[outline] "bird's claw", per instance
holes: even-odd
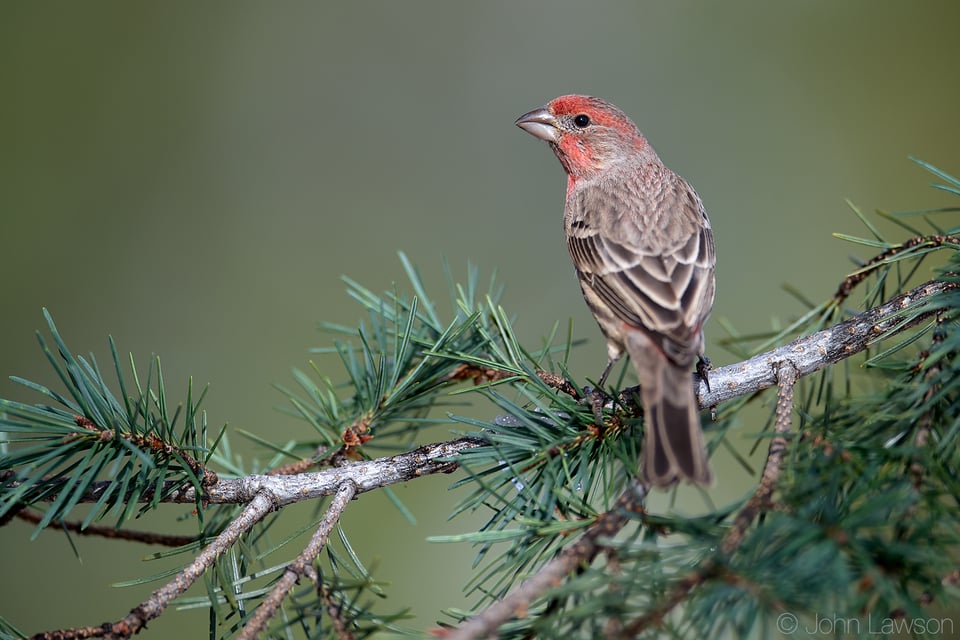
[[[711,390],[709,378],[709,373],[712,369],[712,364],[710,360],[707,356],[700,354],[698,357],[698,361],[696,367],[696,371],[705,384],[708,394]],[[717,406],[715,405],[709,406],[711,421],[715,422],[717,419]]]
[[[698,357],[698,361],[696,367],[696,371],[703,381],[709,393],[711,390],[709,379],[709,373],[712,369],[712,364],[710,360],[707,356],[700,354]]]
[[[586,397],[593,411],[596,426],[601,429],[604,425],[603,414],[603,408],[607,401],[608,397],[599,386],[592,389],[585,389]]]

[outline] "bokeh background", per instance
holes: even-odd
[[[447,256],[461,277],[468,259],[507,284],[504,306],[515,315],[520,336],[535,346],[556,320],[590,341],[574,353],[572,368],[581,378],[597,375],[605,357],[600,336],[580,298],[562,241],[563,172],[546,146],[512,126],[516,116],[562,93],[589,93],[608,98],[633,116],[666,163],[696,185],[713,220],[718,248],[718,298],[707,341],[723,337],[720,318],[749,334],[800,313],[802,306],[780,288],[787,281],[816,301],[827,297],[862,249],[831,238],[831,232],[867,234],[844,202],[896,211],[948,204],[908,154],[960,174],[958,2],[948,0],[918,3],[866,1],[736,2],[384,2],[4,2],[0,8],[0,374],[0,397],[35,399],[4,376],[14,374],[54,384],[34,338],[47,306],[73,349],[108,359],[107,334],[142,361],[159,352],[169,387],[182,397],[188,377],[212,387],[206,405],[212,424],[242,428],[279,441],[311,435],[308,426],[276,411],[285,399],[270,385],[291,383],[291,368],[307,366],[309,347],[329,345],[331,337],[316,331],[320,319],[354,325],[363,314],[343,293],[342,273],[380,291],[403,279],[396,251],[406,251],[442,297],[441,256]],[[79,538],[80,563],[62,535],[47,532],[30,542],[31,527],[17,522],[0,529],[0,614],[29,632],[116,619],[158,585],[117,590],[110,584],[171,566],[144,562],[148,547]],[[474,553],[466,546],[428,544],[426,536],[470,531],[470,518],[446,521],[457,497],[447,490],[456,477],[439,476],[398,489],[419,520],[412,526],[381,496],[363,496],[343,520],[358,553],[390,585],[391,607],[410,606],[418,629],[433,624],[443,608],[470,604],[461,594]],[[162,616],[146,637],[199,636],[207,628],[203,612]],[[722,475],[719,499],[737,497],[751,485],[738,468]],[[141,525],[173,529],[173,507]],[[321,368],[340,380],[335,360],[318,359]],[[710,349],[716,365],[732,361],[722,349]],[[746,444],[758,425],[742,426]]]

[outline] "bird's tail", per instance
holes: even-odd
[[[656,487],[667,487],[679,481],[687,481],[701,485],[710,485],[712,478],[700,423],[699,414],[690,371],[671,362],[638,330],[628,338],[626,346],[639,376],[642,403],[645,411],[645,438],[643,452],[643,477],[646,482]]]

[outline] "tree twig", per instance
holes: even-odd
[[[702,408],[711,407],[734,398],[762,390],[777,383],[776,363],[790,361],[797,370],[797,377],[803,377],[858,353],[873,345],[879,337],[886,337],[915,326],[933,314],[935,310],[904,317],[903,312],[910,307],[939,294],[960,288],[960,283],[933,280],[921,285],[849,320],[740,362],[710,370],[710,390],[701,378],[696,381],[698,403]],[[316,472],[291,475],[253,475],[237,479],[220,479],[216,484],[204,487],[203,499],[210,504],[244,504],[261,490],[267,490],[284,504],[332,494],[347,477],[357,484],[360,493],[434,473],[454,471],[457,463],[447,460],[464,450],[485,445],[482,439],[469,436],[450,441],[432,444],[396,456],[349,464]],[[179,488],[165,483],[162,502],[194,503],[197,495],[192,485]],[[111,481],[94,482],[80,502],[96,502],[112,485]],[[574,389],[560,377],[551,377],[549,384],[559,389]],[[632,387],[621,392],[622,401],[629,405],[636,389]],[[140,493],[141,502],[153,501],[153,491]],[[7,488],[15,488],[18,483],[12,482]]]
[[[268,493],[264,491],[255,496],[236,519],[231,522],[217,538],[200,553],[191,564],[176,575],[173,580],[154,592],[149,599],[137,606],[125,618],[113,623],[105,623],[97,627],[89,627],[51,631],[34,635],[32,640],[70,640],[80,638],[104,638],[108,640],[129,638],[140,631],[148,622],[161,614],[172,601],[181,595],[201,577],[205,571],[211,567],[218,556],[230,549],[242,535],[278,506]]]
[[[611,636],[613,638],[628,640],[636,637],[646,629],[661,624],[666,615],[682,602],[691,591],[706,581],[717,572],[717,565],[712,559],[708,559],[677,582],[670,594],[657,605],[646,612]]]
[[[271,511],[284,505],[345,491],[342,487],[349,485],[353,495],[434,473],[454,470],[458,465],[447,460],[463,450],[483,444],[482,440],[466,437],[454,441],[421,447],[413,451],[376,461],[362,462],[314,473],[291,476],[250,476],[234,480],[224,479],[207,489],[212,492],[209,502],[232,503],[248,503],[242,513],[176,577],[120,621],[99,626],[44,632],[33,637],[37,640],[65,640],[77,638],[127,638],[138,632],[148,621],[158,616],[172,600],[183,594],[213,563],[216,558],[231,547],[241,535]],[[170,501],[193,503],[195,490],[191,487],[171,494]],[[92,490],[91,501],[107,486],[99,486]]]
[[[269,621],[276,613],[285,597],[302,576],[308,573],[317,557],[325,546],[331,532],[340,518],[347,505],[357,493],[357,486],[348,479],[339,487],[318,527],[304,551],[292,562],[287,567],[269,595],[257,608],[254,614],[237,636],[237,640],[252,640],[264,629]]]
[[[113,539],[119,539],[147,544],[154,544],[172,547],[179,547],[198,540],[198,536],[165,534],[143,531],[127,530],[109,526],[93,525],[82,527],[81,523],[69,521],[55,522],[56,527],[81,535],[96,536]],[[34,511],[30,510],[25,510],[17,513],[16,518],[38,525],[42,520],[42,516]]]

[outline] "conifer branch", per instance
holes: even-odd
[[[907,250],[931,247],[932,248],[949,245],[960,248],[960,236],[939,234],[923,235],[913,237],[897,245],[888,248],[873,257],[865,263],[855,272],[846,277],[839,286],[833,297],[837,303],[843,302],[850,294],[854,288],[862,282],[872,273],[883,266],[892,258]]]
[[[315,473],[295,476],[251,476],[235,480],[224,479],[209,489],[215,492],[209,502],[248,503],[240,515],[176,577],[120,621],[99,626],[51,631],[35,635],[34,640],[68,640],[76,638],[127,638],[138,632],[149,621],[161,614],[170,603],[185,592],[213,563],[216,558],[231,548],[239,538],[272,511],[284,505],[336,493],[336,497],[308,548],[288,571],[270,598],[262,616],[257,623],[262,628],[298,577],[308,571],[306,565],[316,558],[346,505],[356,494],[439,472],[451,471],[457,466],[447,460],[464,448],[479,446],[483,442],[475,438],[462,438],[454,441],[425,446],[411,452],[371,462],[359,462],[346,466]],[[194,502],[194,488],[190,487],[180,492],[171,492],[170,498],[176,502]]]
[[[953,281],[931,280],[891,299],[885,303],[861,313],[851,319],[735,364],[712,369],[709,374],[709,390],[705,381],[697,376],[696,384],[697,397],[701,408],[712,407],[729,400],[765,389],[777,383],[776,363],[788,361],[796,367],[798,379],[866,350],[877,342],[915,326],[935,314],[937,308],[924,306],[927,300],[947,292],[960,289],[960,283]],[[626,403],[633,394],[632,387],[620,395]]]
[[[448,473],[457,469],[457,462],[450,460],[465,449],[478,447],[487,443],[480,438],[467,436],[452,440],[422,446],[414,450],[393,456],[367,461],[354,462],[316,472],[287,475],[251,475],[240,478],[222,478],[214,485],[208,487],[198,496],[194,487],[180,483],[165,483],[160,503],[194,503],[198,497],[206,504],[246,504],[263,492],[268,493],[279,506],[327,496],[335,493],[346,480],[358,486],[358,494],[437,473]],[[111,489],[112,481],[98,481],[79,499],[78,503],[91,503],[99,501],[103,492]],[[153,492],[142,492],[140,502],[150,502],[154,499]],[[14,489],[19,485],[12,481],[7,487]],[[52,494],[47,500],[55,500],[57,496]]]
[[[762,390],[777,383],[776,363],[790,361],[796,368],[798,377],[803,377],[865,350],[879,340],[913,327],[936,313],[936,309],[922,306],[929,298],[960,288],[956,281],[930,280],[844,322],[740,362],[710,370],[710,389],[699,375],[695,381],[699,405],[703,408]],[[348,478],[357,484],[359,493],[441,471],[453,471],[455,463],[450,458],[463,450],[486,444],[482,438],[464,437],[452,441],[437,443],[391,457],[348,464],[316,472],[291,475],[253,475],[235,479],[218,478],[211,472],[199,466],[195,469],[200,477],[213,479],[199,497],[209,504],[244,504],[261,490],[266,490],[283,504],[328,495],[337,490],[343,478]],[[199,498],[193,486],[169,483],[162,484],[163,494],[159,501],[170,503],[193,503]],[[549,385],[577,398],[576,388],[572,383],[555,374],[538,371],[537,375]],[[78,503],[96,502],[113,486],[113,481],[98,481],[91,484]],[[637,387],[629,387],[619,394],[619,402],[633,411]],[[150,502],[156,499],[151,489],[138,494],[140,502]],[[10,481],[4,486],[8,490],[17,489],[17,481]],[[55,500],[57,495],[52,493],[46,500]]]
[[[405,322],[396,321],[394,353],[404,354],[410,367],[372,376],[362,417],[352,421],[333,410],[326,416],[334,434],[310,459],[276,468],[266,474],[221,479],[187,451],[204,449],[201,445],[172,445],[165,435],[128,433],[93,423],[88,416],[66,415],[80,431],[57,432],[50,438],[65,446],[83,439],[107,442],[119,439],[140,451],[180,462],[192,478],[135,487],[123,497],[116,480],[89,482],[71,495],[71,505],[104,501],[104,496],[135,503],[245,504],[245,508],[181,573],[119,621],[93,627],[39,633],[35,638],[128,638],[160,614],[272,510],[300,501],[334,496],[308,546],[287,569],[247,623],[239,638],[253,637],[267,627],[302,575],[313,581],[341,639],[351,638],[350,617],[342,612],[314,565],[349,502],[357,495],[435,473],[457,470],[466,451],[491,446],[489,432],[428,445],[398,455],[360,462],[346,462],[345,450],[360,449],[374,426],[429,407],[432,396],[452,382],[467,380],[490,386],[517,383],[526,391],[536,382],[560,393],[567,405],[534,416],[552,429],[574,412],[583,395],[575,383],[554,373],[529,368],[527,362],[537,361],[517,346],[502,310],[495,311],[501,343],[486,336],[468,351],[462,345],[444,352],[448,335],[460,336],[480,315],[460,318],[456,331],[434,322],[427,338],[419,339],[430,350],[415,352],[411,330],[418,311],[414,300]],[[936,315],[935,345],[939,345],[944,310],[930,299],[960,287],[956,278],[929,281],[843,322],[735,364],[710,370],[709,386],[699,375],[693,379],[700,407],[710,407],[778,385],[775,427],[762,475],[754,495],[733,516],[715,554],[700,561],[691,572],[668,577],[666,594],[623,627],[619,621],[608,629],[611,637],[630,637],[662,622],[695,588],[726,572],[724,562],[734,560],[758,514],[769,508],[780,475],[794,411],[793,393],[797,380],[869,348]],[[577,573],[585,571],[618,533],[643,510],[647,489],[634,477],[609,510],[595,516],[575,542],[549,550],[554,556],[508,594],[458,627],[439,633],[448,638],[480,638],[496,633],[506,622],[527,616],[532,605]],[[955,236],[923,236],[884,251],[842,282],[832,302],[835,309],[866,276],[904,251],[959,243]],[[912,436],[917,450],[910,467],[917,492],[923,488],[921,451],[929,439],[938,436],[933,407],[921,415]],[[534,470],[550,454],[511,468],[506,462],[492,468],[511,487],[523,486],[522,474]],[[30,502],[64,502],[53,477],[37,472],[29,486],[48,491]],[[922,403],[932,406],[943,386],[931,381],[943,372],[936,362],[925,371],[929,384]],[[636,416],[636,387],[617,394],[625,413],[612,416],[619,425],[623,415]],[[11,471],[0,474],[0,486],[12,495],[24,483]],[[5,517],[34,518],[22,511],[29,501],[12,501]],[[402,411],[386,400],[401,397],[397,390],[410,391]],[[564,516],[594,513],[584,500],[585,511],[555,509]],[[89,533],[101,528],[71,524],[62,526]],[[573,421],[566,425],[578,438],[586,432]],[[481,496],[494,495],[493,484],[482,484]],[[427,384],[423,384],[424,362],[433,366]],[[532,392],[526,397],[540,412],[539,396]],[[373,351],[365,342],[365,361],[374,362]],[[608,433],[597,431],[582,440],[605,438]],[[519,416],[527,407],[505,404]],[[378,352],[381,364],[399,363]],[[460,356],[466,363],[453,364],[453,374],[446,365]],[[327,467],[309,474],[305,471],[318,463]],[[31,520],[44,526],[54,514],[49,512],[46,519]],[[343,347],[340,355],[349,360],[352,352]],[[383,309],[370,297],[370,308]],[[512,509],[511,519],[524,511]],[[388,343],[385,332],[377,341]],[[491,355],[501,344],[504,352]],[[177,477],[157,474],[158,479]]]
[[[761,511],[768,507],[781,470],[792,422],[794,388],[798,379],[864,350],[881,338],[886,338],[914,326],[935,313],[937,309],[922,309],[920,305],[927,299],[958,287],[955,282],[934,281],[927,282],[847,321],[736,364],[710,370],[710,389],[703,379],[698,380],[698,399],[701,407],[712,407],[720,402],[756,392],[774,384],[778,386],[775,431],[758,488],[752,497],[737,514],[721,545],[722,553],[727,556],[736,550],[750,525]],[[442,637],[463,640],[490,636],[510,618],[524,615],[531,602],[559,584],[579,566],[592,561],[598,551],[592,528],[578,541],[504,598]],[[649,611],[620,630],[611,630],[611,637],[629,638],[660,622],[672,609],[685,600],[690,591],[707,580],[720,569],[715,559],[706,559],[695,569],[675,583],[670,595]],[[538,376],[551,387],[578,398],[574,385],[561,377],[547,372],[538,372]],[[622,405],[634,411],[635,387],[618,394]],[[626,522],[626,518],[616,519],[615,514],[624,512],[615,508],[600,517],[616,523],[615,534]],[[628,489],[619,500],[638,494],[636,490]],[[636,509],[642,512],[642,501],[636,504]]]
[[[937,308],[922,308],[926,301],[944,293],[960,289],[960,283],[952,281],[930,280],[850,319],[810,335],[801,337],[787,344],[756,355],[744,361],[709,370],[709,385],[700,374],[693,374],[698,403],[701,409],[711,408],[727,401],[761,391],[777,384],[777,363],[789,361],[796,367],[798,379],[862,352],[877,342],[915,326],[936,313]],[[568,394],[575,399],[580,399],[572,382],[552,373],[537,371],[538,376],[551,387]],[[635,411],[641,408],[635,404],[640,387],[632,386],[620,392],[617,399],[620,405]]]

